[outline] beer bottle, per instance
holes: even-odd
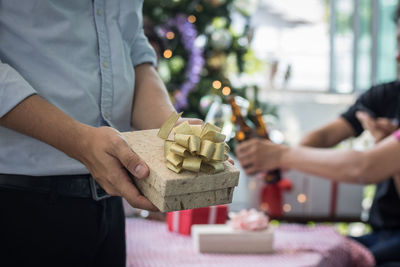
[[[256,133],[259,138],[264,138],[270,141],[269,135],[267,130],[266,125],[262,117],[262,112],[260,108],[257,108],[255,112],[254,123],[256,127]],[[280,169],[274,169],[276,170],[272,170],[267,173],[266,172],[265,181],[268,183],[276,183],[281,180],[281,173]]]
[[[242,142],[251,138],[252,136],[252,130],[248,124],[246,123],[244,118],[242,115],[240,107],[237,104],[235,100],[233,95],[231,95],[230,98],[230,103],[232,110],[232,115],[231,119],[232,121],[235,125],[236,129],[236,133],[235,138],[238,142]]]

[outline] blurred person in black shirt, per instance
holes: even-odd
[[[305,146],[320,147],[331,147],[348,138],[359,136],[364,130],[368,130],[378,142],[391,134],[398,128],[400,119],[400,81],[391,82],[374,86],[360,96],[352,106],[338,118],[332,122],[310,133],[303,138],[301,145]],[[376,191],[370,211],[369,218],[369,222],[373,229],[373,233],[355,238],[355,239],[370,249],[374,256],[378,265],[388,262],[399,261],[399,267],[400,265],[400,175],[395,175],[377,184]],[[398,6],[395,19],[398,26],[397,35],[397,39],[399,44],[400,38],[400,8]],[[396,57],[397,64],[400,65],[400,49],[398,44],[398,50]]]

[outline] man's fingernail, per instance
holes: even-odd
[[[134,175],[138,177],[139,178],[143,178],[146,174],[146,167],[142,164],[138,164],[135,169],[134,171]]]

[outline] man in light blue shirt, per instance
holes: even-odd
[[[132,206],[147,209],[156,209],[145,197],[140,194],[129,178],[128,172],[140,178],[148,177],[148,166],[129,148],[118,132],[133,129],[158,128],[174,110],[164,86],[153,66],[157,59],[142,30],[141,0],[68,0],[0,0],[0,211],[1,215],[0,230],[1,239],[0,252],[2,264],[12,260],[14,264],[65,266],[123,266],[125,261],[124,220],[120,197],[112,197],[96,201],[90,198],[88,172],[110,196],[123,196]]]

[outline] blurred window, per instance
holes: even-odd
[[[252,46],[257,57],[268,63],[263,83],[270,89],[321,92],[350,93],[367,89],[373,84],[395,80],[397,71],[395,62],[396,46],[396,26],[393,19],[394,12],[397,4],[397,0],[260,0],[259,7],[252,17],[251,23],[255,30]]]

